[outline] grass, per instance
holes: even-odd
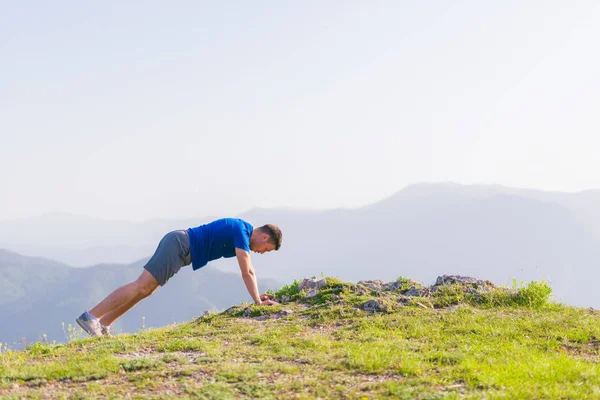
[[[405,299],[401,292],[411,289],[402,284],[397,291],[359,295],[355,284],[328,279],[328,286],[321,289],[317,296],[306,299],[290,285],[284,294],[298,299],[281,307],[251,307],[246,318],[242,316],[247,307],[241,306],[220,314],[211,314],[187,323],[110,338],[76,340],[60,345],[36,343],[25,351],[12,351],[0,354],[0,397],[5,398],[38,398],[45,396],[76,398],[171,398],[176,397],[210,399],[253,398],[330,398],[469,399],[600,398],[600,312],[548,303],[549,289],[543,282],[486,292],[468,293],[459,285],[444,287],[428,297]],[[365,312],[361,305],[371,298],[391,305],[387,312]],[[279,319],[256,320],[277,313],[282,309],[291,310],[292,314]]]

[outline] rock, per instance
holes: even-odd
[[[373,312],[376,311],[380,311],[387,312],[389,308],[383,301],[374,299],[370,299],[372,300],[369,300],[363,304],[363,308],[365,311],[369,311]]]
[[[285,295],[281,297],[280,302],[282,303],[289,302],[291,298],[291,296],[285,296]]]
[[[358,282],[358,284],[371,289],[378,292],[382,291],[387,289],[389,285],[386,283],[380,280],[362,280]]]
[[[233,306],[231,307],[224,311],[226,312],[224,313],[231,314],[238,311],[238,307],[237,306]]]
[[[313,278],[305,278],[299,285],[299,291],[316,289],[317,290],[321,288],[322,287],[327,286],[327,282],[325,278],[318,279],[315,277],[311,277]]]
[[[416,306],[417,305],[423,308],[427,309],[428,307],[423,304],[419,302],[416,302]]]
[[[407,296],[423,296],[424,294],[424,290],[420,289],[417,289],[417,288],[413,286],[408,291],[404,292],[404,295]]]
[[[273,315],[277,318],[280,318],[290,316],[294,314],[295,313],[291,310],[284,309],[275,314]]]
[[[248,307],[244,310],[243,317],[250,317],[252,313],[252,307]]]
[[[371,291],[370,289],[364,286],[360,285],[358,285],[355,291],[357,294],[361,296],[370,295]]]
[[[316,289],[314,289],[306,293],[306,298],[311,298],[317,295],[318,294],[318,290]]]
[[[411,304],[412,300],[409,296],[401,295],[398,299],[398,303],[402,305],[407,305]]]
[[[437,278],[434,286],[448,285],[455,283],[460,283],[470,285],[475,288],[480,287],[485,288],[487,287],[492,288],[494,287],[493,283],[489,281],[485,281],[470,277],[455,275],[442,275]]]

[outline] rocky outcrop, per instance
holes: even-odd
[[[475,287],[489,287],[493,288],[495,287],[491,281],[485,281],[481,280],[471,277],[455,275],[442,275],[437,278],[435,283],[433,286],[447,285],[455,283],[472,285]]]
[[[372,299],[370,300],[369,300],[363,304],[363,309],[366,311],[376,311],[385,312],[389,311],[390,307],[383,301],[380,299]]]
[[[366,312],[392,312],[397,309],[406,306],[417,306],[425,309],[450,307],[458,303],[468,295],[468,299],[477,301],[486,299],[487,294],[496,287],[490,282],[466,276],[454,275],[443,275],[438,277],[433,285],[425,286],[405,278],[400,278],[396,281],[388,282],[381,280],[362,280],[355,284],[330,278],[326,279],[313,277],[304,279],[298,285],[299,293],[278,297],[276,301],[290,305],[293,309],[268,308],[259,308],[244,306],[233,307],[225,311],[230,314],[262,321],[282,318],[291,315],[296,309],[294,303],[301,303],[299,308],[324,307],[343,304],[357,306]]]
[[[300,283],[298,287],[300,291],[304,291],[317,290],[323,287],[327,286],[327,282],[325,278],[317,279],[319,278],[313,277],[311,278],[306,278]]]

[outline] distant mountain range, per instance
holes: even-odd
[[[180,220],[163,220],[159,219],[142,222],[111,221],[64,213],[52,213],[36,217],[0,221],[0,247],[11,251],[30,256],[37,256],[55,259],[76,267],[83,267],[103,263],[131,263],[151,255],[164,234],[172,230],[193,227],[209,221],[215,218]]]
[[[422,184],[411,186],[380,202],[357,209],[341,209],[318,212],[296,212],[272,210],[254,210],[242,216],[252,221],[272,221],[280,225],[285,236],[281,254],[263,257],[257,267],[258,273],[281,280],[323,273],[351,280],[378,278],[391,281],[401,275],[429,283],[442,274],[464,274],[491,280],[498,284],[508,283],[512,280],[548,280],[553,286],[557,300],[574,305],[600,307],[600,300],[595,287],[600,275],[600,192],[596,191],[568,194],[506,188],[498,186],[465,186],[454,184]]]
[[[512,280],[546,279],[551,283],[559,300],[574,305],[600,307],[600,300],[595,293],[595,283],[600,276],[600,191],[573,193],[548,192],[491,185],[464,185],[445,183],[412,185],[381,201],[361,208],[324,210],[254,209],[238,216],[255,225],[273,223],[281,226],[284,236],[281,251],[253,257],[259,278],[271,278],[283,283],[308,276],[326,274],[354,281],[366,278],[392,280],[401,275],[431,283],[438,275],[450,273],[471,275],[492,280],[498,284]],[[69,264],[86,265],[101,263],[130,262],[152,254],[161,237],[170,230],[195,226],[216,218],[180,220],[156,220],[140,223],[99,220],[65,214],[53,214],[42,217],[0,222],[0,246],[29,255],[46,256]],[[235,261],[221,261],[210,264],[223,271],[237,271]]]
[[[127,265],[99,265],[87,268],[73,268],[61,263],[37,257],[26,257],[0,249],[0,337],[0,341],[12,345],[24,338],[29,342],[39,340],[45,333],[49,341],[64,341],[66,337],[61,323],[65,323],[64,330],[68,332],[68,323],[78,327],[74,320],[83,311],[92,307],[116,288],[136,279],[139,275],[146,260]],[[224,309],[232,305],[251,300],[240,274],[222,272],[207,266],[195,272],[189,267],[185,267],[164,286],[116,322],[114,326],[117,331],[134,332],[140,329],[143,323],[147,327],[157,327],[188,320],[200,315],[205,310]],[[259,277],[259,290],[264,291],[281,287],[280,283]]]

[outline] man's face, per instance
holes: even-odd
[[[275,245],[269,242],[268,241],[268,237],[267,240],[261,240],[256,243],[251,244],[251,250],[255,252],[260,254],[264,254],[265,252],[269,252],[275,249]]]

